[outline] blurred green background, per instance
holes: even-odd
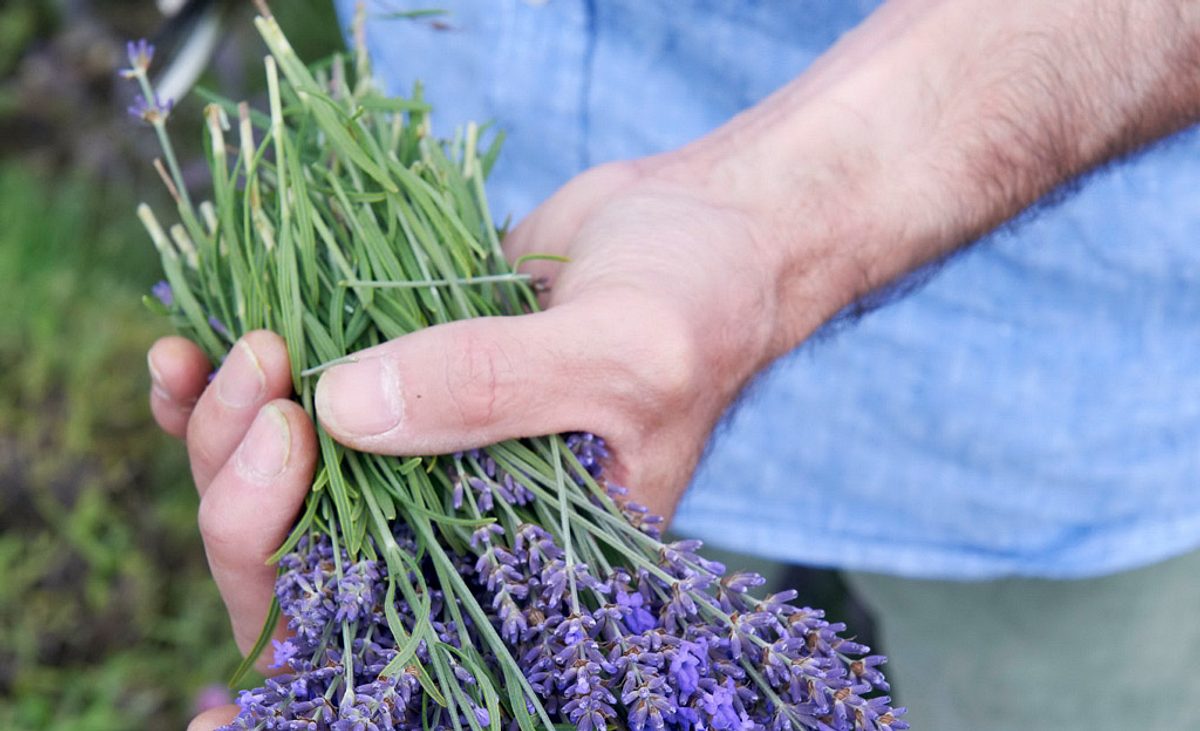
[[[171,30],[159,4],[145,0],[2,0],[0,12],[0,729],[128,730],[184,728],[199,703],[216,694],[239,660],[218,595],[209,578],[195,524],[196,501],[181,445],[157,432],[148,411],[145,350],[167,327],[140,304],[141,295],[158,279],[156,254],[133,213],[139,199],[163,206],[164,193],[152,168],[154,134],[125,114],[133,91],[118,75],[126,39],[146,36],[160,42],[156,68],[171,60]],[[254,100],[260,93],[262,48],[249,23],[249,2],[225,3],[223,33],[202,84]],[[315,59],[341,47],[338,23],[325,0],[275,1],[274,10],[300,52]],[[198,149],[201,102],[184,98],[171,122],[178,142]],[[202,190],[203,170],[185,160]]]

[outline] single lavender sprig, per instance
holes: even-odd
[[[151,287],[151,292],[156,299],[165,307],[169,308],[173,306],[174,302],[174,296],[169,283],[164,280],[161,280]]]
[[[174,107],[174,101],[169,99],[161,102],[155,95],[148,99],[139,93],[135,96],[133,104],[128,109],[128,113],[133,117],[152,125],[165,123]]]
[[[135,78],[138,73],[147,73],[151,65],[156,48],[144,38],[136,41],[129,41],[126,45],[127,57],[130,63],[130,68],[122,71],[126,78]]]
[[[154,53],[154,46],[144,39],[127,43],[127,53],[130,67],[121,71],[123,77],[137,82],[141,93],[135,97],[134,104],[128,109],[131,115],[148,123],[154,128],[168,165],[175,193],[181,198],[181,203],[187,210],[185,217],[195,221],[195,212],[192,206],[174,150],[166,131],[166,123],[174,106],[174,101],[170,99],[160,100],[151,83],[149,72]]]

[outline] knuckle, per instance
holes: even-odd
[[[588,170],[585,175],[591,178],[595,181],[603,183],[607,187],[617,188],[622,187],[634,181],[640,176],[641,172],[638,161],[633,160],[615,160],[598,165]]]
[[[694,399],[703,379],[702,352],[699,339],[694,335],[691,326],[682,319],[660,311],[652,327],[644,329],[637,337],[630,340],[631,351],[626,362],[631,380],[635,385],[636,396],[647,413],[662,419],[676,414]]]
[[[214,492],[200,501],[197,516],[198,527],[206,550],[211,559],[220,560],[226,557],[240,553],[238,546],[240,538],[238,531],[234,530],[221,509],[221,505]]]
[[[196,419],[192,418],[188,425],[186,438],[189,461],[195,467],[199,467],[205,470],[212,470],[224,462],[224,455],[220,453],[222,450],[211,435],[201,428],[196,428]]]
[[[501,393],[503,382],[512,369],[502,347],[493,339],[483,334],[475,323],[456,329],[449,346],[445,372],[447,392],[465,428],[479,428],[491,423],[498,408],[497,400]]]
[[[564,199],[582,205],[601,201],[611,195],[636,183],[644,174],[639,162],[625,160],[607,162],[588,169],[571,180],[562,190]]]

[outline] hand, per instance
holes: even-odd
[[[230,615],[235,641],[244,655],[252,648],[265,620],[272,596],[276,569],[265,562],[286,537],[311,485],[317,447],[311,421],[301,407],[286,398],[292,390],[287,355],[282,339],[270,332],[249,333],[234,348],[208,388],[209,364],[200,349],[184,338],[170,337],[157,341],[147,356],[153,384],[149,401],[157,422],[167,432],[186,441],[195,482],[200,495],[199,524],[209,565]],[[215,729],[233,718],[237,708],[230,706],[201,714],[189,729]],[[265,673],[271,653],[265,653],[257,665]]]
[[[655,161],[604,166],[578,176],[521,224],[503,243],[510,259],[534,252],[566,255],[570,263],[533,262],[522,268],[549,283],[544,312],[524,316],[480,319],[433,327],[359,353],[358,362],[332,368],[321,377],[316,392],[318,419],[335,439],[359,450],[402,455],[435,454],[481,446],[509,438],[582,430],[604,436],[615,458],[609,473],[654,512],[670,516],[720,415],[747,380],[769,357],[773,324],[772,255],[754,221],[699,196],[694,189],[654,176]]]

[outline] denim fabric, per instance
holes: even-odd
[[[925,287],[853,324],[811,341],[760,377],[721,428],[677,516],[676,528],[725,547],[788,561],[932,578],[1069,577],[1096,575],[1148,563],[1200,545],[1200,134],[1192,129],[1126,163],[1095,173],[1070,199],[976,245],[944,266]],[[497,217],[522,216],[569,178],[592,164],[668,150],[705,133],[796,75],[877,3],[846,0],[444,0],[450,13],[437,23],[385,17],[400,2],[370,2],[368,40],[378,73],[399,93],[420,77],[435,108],[435,127],[444,133],[469,120],[493,120],[510,135],[490,188]],[[340,0],[344,21],[352,0]]]

